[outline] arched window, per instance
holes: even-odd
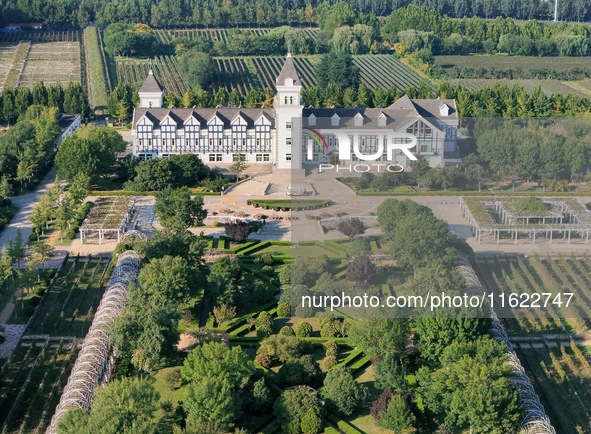
[[[284,105],[287,105],[288,98],[286,97],[288,96],[285,96],[284,101]]]
[[[294,104],[293,100],[293,96],[290,96],[290,105],[293,105]]]

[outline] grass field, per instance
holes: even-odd
[[[84,45],[87,73],[86,71],[89,95],[89,100],[91,107],[101,108],[105,108],[107,104],[109,85],[105,72],[105,67],[104,58],[97,28],[93,26],[89,26],[84,31]]]
[[[214,88],[224,87],[229,91],[235,87],[243,95],[252,89],[263,90],[267,88],[275,89],[275,79],[278,75],[284,62],[284,56],[254,56],[250,57],[222,57],[214,58],[215,72]],[[389,55],[359,55],[354,57],[354,62],[360,69],[362,82],[372,89],[379,87],[386,89],[393,86],[403,91],[409,87],[417,87],[426,80],[411,69]],[[166,89],[180,95],[188,88],[178,71],[176,59],[172,56],[158,56],[154,59],[150,60],[119,58],[115,59],[117,75],[117,80],[137,87],[146,77],[151,66],[157,78]],[[316,85],[315,66],[321,56],[299,56],[294,59],[304,87],[310,87]]]

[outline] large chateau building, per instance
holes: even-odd
[[[257,171],[276,169],[301,169],[307,165],[330,164],[349,164],[360,160],[355,152],[339,152],[343,143],[367,157],[365,163],[396,163],[408,168],[409,155],[399,150],[388,152],[388,144],[409,142],[398,133],[412,134],[416,139],[416,145],[409,151],[416,155],[424,155],[432,168],[458,162],[453,158],[457,152],[457,135],[458,118],[455,100],[401,98],[386,108],[324,108],[304,107],[301,93],[302,85],[292,58],[289,54],[276,81],[276,94],[273,108],[218,107],[214,108],[163,108],[164,90],[151,71],[139,91],[140,102],[133,115],[133,152],[138,158],[168,157],[174,154],[195,153],[207,164],[222,169],[241,158]]]

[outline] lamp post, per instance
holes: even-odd
[[[554,17],[554,22],[557,22],[558,20],[558,0],[555,0],[555,4]]]

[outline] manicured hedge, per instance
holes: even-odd
[[[252,200],[247,200],[247,204],[264,209],[279,209],[288,211],[292,210],[296,211],[317,209],[329,206],[334,203],[330,200],[326,199],[296,200],[285,199],[275,200],[260,199]]]

